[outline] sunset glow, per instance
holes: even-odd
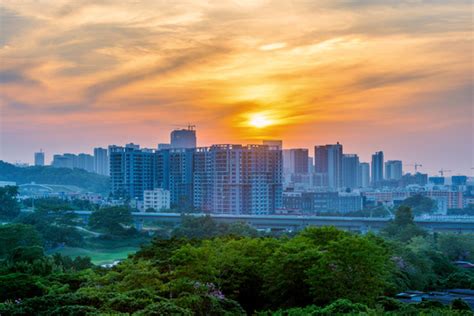
[[[197,125],[199,146],[217,143],[254,143],[266,138],[283,139],[286,147],[310,147],[320,143],[344,142],[348,151],[358,150],[365,160],[383,144],[387,154],[400,153],[405,161],[431,160],[424,164],[426,169],[436,171],[450,162],[448,152],[458,152],[459,172],[471,170],[472,145],[472,9],[469,1],[219,1],[215,2],[193,1],[24,1],[4,0],[0,6],[1,31],[0,44],[0,159],[12,161],[30,159],[32,148],[42,148],[48,153],[63,151],[84,151],[92,147],[133,141],[149,147],[168,140],[170,131],[174,126],[190,123]],[[418,153],[420,142],[426,146]],[[80,141],[71,142],[71,136]]]
[[[264,128],[273,124],[273,123],[265,114],[257,113],[252,115],[251,116],[249,122],[250,125],[257,128]]]

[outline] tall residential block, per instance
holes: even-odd
[[[402,161],[398,160],[390,160],[385,163],[385,179],[388,180],[399,180],[402,178],[403,174],[403,166]]]
[[[193,167],[194,149],[188,148],[179,148],[169,150],[169,173],[168,177],[171,203],[172,207],[185,208],[189,209],[189,208],[193,207]]]
[[[37,166],[44,166],[45,164],[45,155],[43,151],[41,149],[40,152],[35,152],[34,155],[34,165]]]
[[[106,148],[102,148],[98,147],[100,148],[94,148],[94,169],[95,173],[102,175],[108,176],[110,174],[109,165],[109,160],[108,151]]]
[[[376,186],[380,184],[383,181],[384,177],[383,171],[384,169],[384,154],[381,150],[372,155],[371,174],[372,185]]]
[[[194,165],[194,206],[206,212],[236,214],[271,214],[281,207],[282,185],[282,152],[276,147],[257,145],[215,145],[208,148],[198,148],[195,154]]]
[[[282,150],[264,145],[215,145],[207,148],[196,148],[164,149],[151,152],[128,146],[124,147],[114,146],[109,146],[112,193],[117,196],[143,200],[143,191],[158,188],[169,191],[171,207],[186,210],[196,209],[210,213],[247,214],[271,214],[282,207]]]
[[[262,144],[268,146],[272,149],[282,150],[283,146],[283,141],[281,140],[264,140],[263,139]]]
[[[89,154],[82,153],[78,155],[77,154],[76,163],[74,167],[75,168],[82,169],[87,171],[90,172],[94,172],[94,158],[93,156]]]
[[[359,183],[358,179],[359,177],[359,164],[360,164],[358,155],[354,154],[344,154],[342,160],[342,175],[343,179],[342,183],[344,188],[357,188]]]
[[[197,144],[196,136],[196,132],[193,126],[189,125],[187,129],[182,129],[174,130],[171,132],[170,139],[170,148],[174,149],[177,148],[196,148]]]
[[[309,164],[308,149],[298,148],[300,149],[287,149],[283,150],[283,169],[285,174],[307,174],[309,169]]]
[[[358,186],[362,188],[368,188],[370,185],[370,164],[366,162],[363,162],[359,164],[359,165]]]
[[[153,190],[155,181],[154,156],[154,152],[147,150],[141,150],[138,145],[130,144],[124,147],[118,146],[109,146],[110,163],[111,193],[118,197],[122,197],[132,199],[143,200],[143,195],[145,190]]]
[[[314,157],[315,163],[315,173],[322,175],[322,185],[334,189],[338,189],[342,187],[342,165],[343,147],[340,143],[328,145],[315,146],[315,153]]]

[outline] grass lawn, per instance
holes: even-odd
[[[135,246],[129,246],[127,247],[121,247],[109,249],[90,249],[71,247],[66,247],[58,249],[53,250],[50,254],[56,253],[60,253],[61,255],[73,257],[80,256],[89,256],[94,264],[99,265],[109,263],[113,263],[114,261],[127,258],[128,254],[134,253],[140,248]]]

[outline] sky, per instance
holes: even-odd
[[[169,131],[191,123],[197,126],[198,145],[205,146],[217,143],[259,143],[263,139],[282,139],[286,148],[306,147],[341,142],[346,153],[358,153],[362,161],[369,161],[372,152],[384,150],[386,159],[401,159],[407,164],[405,171],[412,171],[414,162],[423,164],[422,171],[434,174],[442,168],[452,170],[452,174],[474,174],[473,53],[473,3],[469,0],[359,0],[212,1],[108,0],[1,0],[0,5],[0,160],[32,162],[33,152],[43,148],[48,162],[56,152],[92,152],[93,147],[134,142],[148,148],[169,141]]]

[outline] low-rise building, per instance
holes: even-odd
[[[313,214],[320,213],[348,213],[362,210],[363,206],[363,202],[362,197],[359,192],[352,192],[348,193],[344,192],[333,192],[329,191],[323,192],[290,192],[283,192],[283,205],[285,210],[289,213]]]
[[[152,190],[145,190],[144,195],[143,208],[145,211],[151,209],[158,211],[168,209],[170,208],[170,191],[159,188]]]

